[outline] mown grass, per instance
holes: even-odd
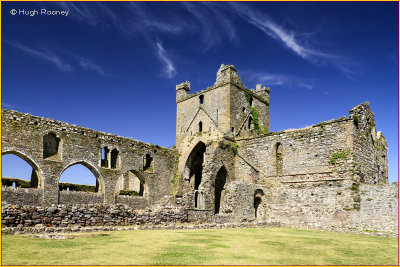
[[[397,239],[393,238],[351,234],[279,228],[268,228],[264,229],[229,229],[207,230],[173,230],[129,231],[109,232],[105,235],[93,234],[79,234],[79,238],[59,240],[36,239],[28,236],[2,236],[2,265],[9,265],[250,265],[254,264],[269,265],[397,265]]]

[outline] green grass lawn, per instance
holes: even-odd
[[[182,230],[121,231],[101,233],[89,233],[73,234],[80,237],[73,239],[56,240],[40,239],[19,235],[15,236],[7,235],[2,236],[2,265],[197,265],[249,265],[253,264],[270,265],[397,265],[397,239],[393,238],[351,234],[279,228],[257,229]]]

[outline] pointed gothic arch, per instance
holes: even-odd
[[[225,186],[227,180],[228,174],[227,170],[224,165],[219,170],[215,178],[214,189],[214,214],[218,214],[220,211],[221,204],[223,201]]]

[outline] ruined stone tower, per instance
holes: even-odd
[[[219,142],[223,140],[232,140],[236,137],[248,137],[257,133],[267,133],[269,130],[269,107],[270,89],[257,84],[256,90],[249,89],[244,86],[233,65],[226,65],[222,64],[217,73],[216,80],[213,86],[199,92],[190,95],[190,82],[182,83],[176,86],[177,115],[176,142],[178,151],[184,158],[188,158],[187,162],[179,162],[179,169],[183,178],[183,192],[194,190],[194,203],[193,207],[205,207],[204,199],[201,197],[204,193],[200,186],[204,181],[206,170],[203,170],[203,165],[210,165],[204,162],[210,160],[212,148],[211,142]],[[208,155],[204,155],[206,146],[211,150]]]

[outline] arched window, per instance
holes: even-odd
[[[276,168],[276,174],[278,175],[282,175],[283,157],[283,153],[282,144],[278,142],[275,146],[275,150]]]
[[[199,98],[199,104],[204,104],[204,95],[200,95]]]
[[[253,106],[253,97],[251,96],[249,100],[249,105],[252,106]]]
[[[60,139],[53,133],[49,133],[44,136],[43,137],[43,158],[46,159],[60,159],[59,151]]]
[[[143,166],[143,170],[149,172],[153,172],[153,158],[150,154],[146,154],[146,156],[144,158]]]
[[[108,161],[109,153],[109,149],[107,147],[103,147],[101,151],[101,167],[108,167]]]
[[[39,171],[35,164],[27,158],[23,157],[23,155],[16,154],[12,153],[7,153],[9,154],[2,155],[2,185],[7,186],[27,188],[38,188],[42,182],[39,179]]]
[[[199,132],[202,132],[203,129],[203,125],[201,121],[199,123]]]
[[[110,167],[113,169],[115,169],[119,167],[118,164],[118,159],[119,153],[117,149],[115,147],[111,152],[111,160],[110,158],[111,162]]]

